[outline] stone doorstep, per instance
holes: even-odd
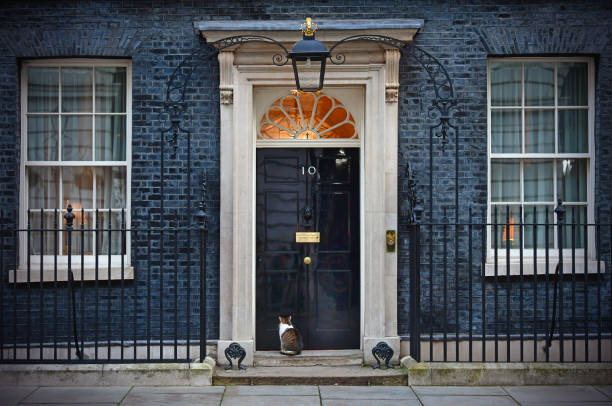
[[[213,379],[214,384],[221,385],[348,385],[352,386],[385,385],[400,386],[407,385],[407,377],[405,369],[397,367],[393,369],[374,369],[369,366],[301,366],[297,367],[285,366],[276,366],[274,367],[250,367],[245,370],[225,370],[221,368],[216,369]]]
[[[360,350],[304,350],[300,355],[288,356],[282,354],[278,351],[255,351],[254,358],[255,367],[279,367],[326,366],[361,366],[363,362],[363,352]]]
[[[445,385],[460,386],[464,385],[489,386],[546,385],[605,385],[612,384],[612,363],[581,363],[527,362],[523,363],[435,362],[427,362],[419,363],[408,356],[401,360],[401,366],[407,370],[409,386]]]

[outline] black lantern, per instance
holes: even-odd
[[[324,80],[326,60],[330,54],[327,48],[321,41],[315,40],[315,32],[317,29],[317,25],[312,23],[311,18],[307,18],[306,23],[302,25],[303,39],[297,42],[291,51],[288,55],[292,60],[293,67],[297,89],[301,91],[317,91],[322,89]]]

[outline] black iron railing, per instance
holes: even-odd
[[[0,363],[113,362],[187,362],[206,357],[206,293],[206,261],[207,233],[205,208],[202,203],[196,215],[197,223],[191,224],[182,219],[178,210],[173,214],[167,209],[164,217],[133,218],[128,227],[126,210],[92,211],[74,210],[70,205],[63,212],[39,210],[26,212],[26,228],[8,227],[6,217],[0,220]]]
[[[508,206],[493,207],[489,222],[478,221],[426,223],[410,222],[402,226],[409,246],[408,261],[399,265],[409,267],[410,313],[403,316],[410,331],[410,352],[414,358],[424,361],[469,361],[520,362],[524,361],[597,362],[612,360],[612,280],[611,276],[612,224],[586,221],[586,208],[558,203],[557,209],[529,208],[525,210]],[[469,219],[475,218],[469,209]]]

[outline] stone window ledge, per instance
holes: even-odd
[[[53,267],[45,266],[44,265],[42,279],[43,282],[68,282],[68,273],[67,266],[62,266],[58,265],[57,272],[57,277],[55,277],[55,271]],[[80,264],[72,268],[75,281],[96,281],[96,269],[91,267],[86,267],[81,271]],[[19,284],[28,282],[28,270],[22,268],[15,270],[9,270],[9,283],[17,283]],[[30,267],[29,278],[31,284],[40,283],[40,269],[39,265],[34,265]],[[110,272],[110,280],[122,280],[122,270],[120,266],[118,267],[111,267]],[[125,265],[123,269],[123,280],[134,280],[134,270],[132,266]],[[109,276],[108,267],[99,266],[98,271],[97,280],[108,280]]]
[[[588,260],[588,269],[586,269],[584,258],[576,258],[573,269],[571,258],[564,258],[563,269],[562,273],[565,275],[572,275],[572,268],[577,276],[585,274],[585,268],[588,274],[598,274],[597,260]],[[523,276],[534,275],[534,261],[529,259],[523,259]],[[503,277],[508,276],[506,258],[499,258],[497,266],[497,275]],[[513,258],[510,261],[510,276],[520,276],[520,260]],[[495,263],[492,261],[487,261],[484,265],[484,277],[490,277],[495,276]],[[548,265],[548,275],[554,275],[558,261],[558,257],[550,257]],[[546,275],[546,261],[537,259],[536,266],[537,275]],[[606,270],[606,266],[605,261],[599,261],[599,273],[604,274]]]

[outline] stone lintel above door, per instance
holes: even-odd
[[[424,19],[362,19],[332,20],[322,19],[312,21],[319,27],[316,36],[317,40],[325,42],[335,42],[347,37],[358,34],[369,35],[383,35],[399,39],[403,41],[412,41],[415,35],[424,24]],[[262,35],[283,43],[295,42],[302,39],[302,34],[299,29],[304,20],[222,20],[218,21],[206,21],[194,22],[194,29],[209,43],[231,36],[242,35]]]

